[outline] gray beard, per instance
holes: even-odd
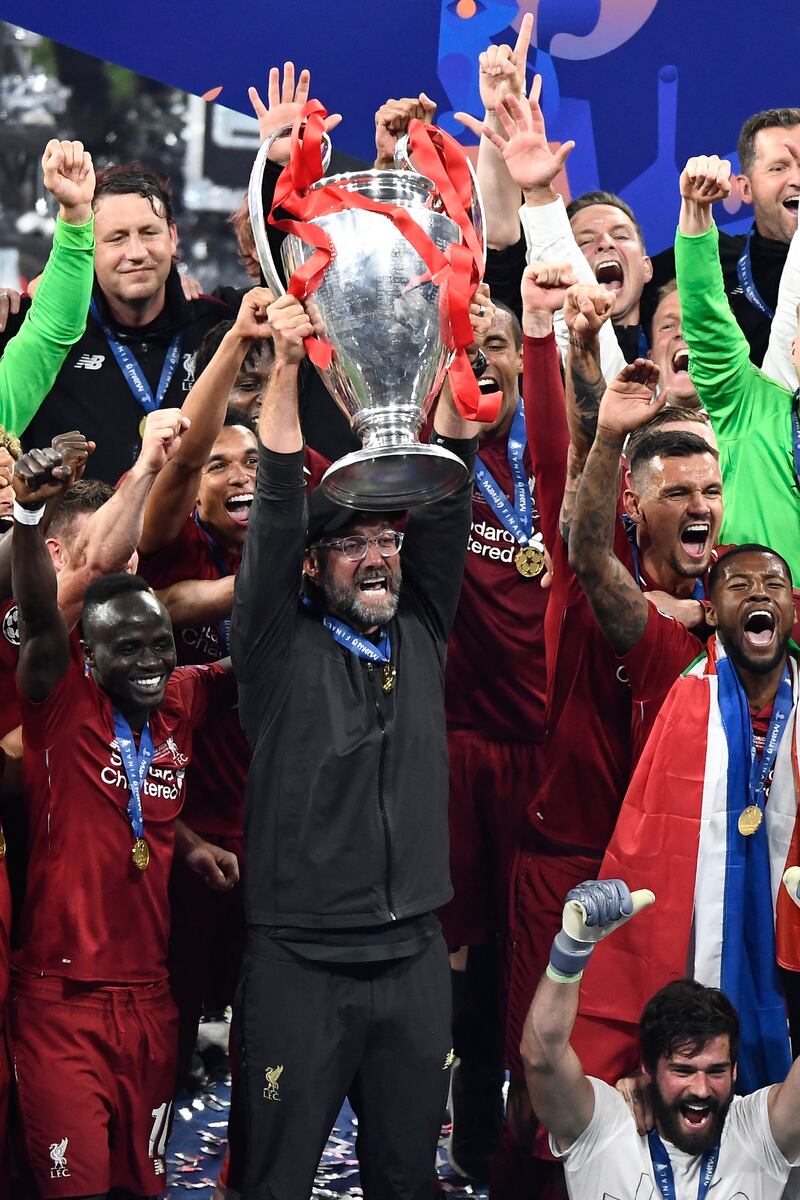
[[[358,591],[356,581],[351,585],[336,585],[323,574],[320,583],[327,609],[352,626],[362,629],[367,629],[373,626],[386,624],[395,616],[398,607],[400,579],[392,577],[388,578],[388,585],[391,590],[386,599],[380,602],[369,603],[364,601]]]

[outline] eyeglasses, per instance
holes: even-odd
[[[374,544],[383,558],[388,558],[397,554],[402,546],[404,534],[393,530],[385,530],[377,535],[370,537],[363,535],[353,535],[340,539],[334,539],[319,543],[311,549],[335,549],[344,555],[349,561],[356,562],[362,561],[366,557],[369,547]]]

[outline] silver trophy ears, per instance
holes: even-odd
[[[476,174],[472,161],[467,157],[467,164],[470,175],[472,187],[472,200],[469,215],[472,224],[478,237],[482,253],[485,259],[487,249],[486,242],[486,218],[481,193]],[[395,166],[399,169],[416,171],[410,153],[408,143],[408,134],[403,134],[398,140],[395,147],[394,158]]]

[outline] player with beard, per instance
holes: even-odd
[[[77,652],[57,603],[57,580],[40,524],[48,495],[60,489],[64,468],[57,453],[48,449],[23,456],[14,472],[13,583],[21,621],[18,684],[21,698],[26,795],[30,818],[30,861],[18,950],[14,957],[10,1027],[25,1149],[41,1197],[103,1197],[118,1187],[135,1196],[153,1196],[166,1183],[164,1154],[174,1080],[176,1021],[166,975],[169,912],[167,885],[193,731],[209,709],[232,705],[236,693],[225,665],[175,670],[175,648],[168,614],[139,577],[119,573],[92,582],[84,597],[82,652]],[[159,470],[179,444],[181,417],[172,414],[172,436],[161,438]],[[235,858],[219,850],[216,863],[228,887],[238,878]]]
[[[601,1079],[586,1073],[572,1041],[583,972],[598,944],[629,922],[653,932],[660,923],[669,937],[668,914],[661,912],[662,894],[649,918],[636,916],[656,899],[647,888],[632,892],[620,878],[584,882],[567,894],[562,927],[553,944],[548,965],[526,1018],[522,1049],[530,1100],[550,1134],[551,1151],[564,1161],[569,1200],[588,1200],[596,1196],[662,1195],[667,1200],[687,1200],[712,1194],[723,1200],[746,1196],[751,1200],[779,1200],[792,1166],[800,1159],[800,1066],[796,1063],[773,1084],[743,1097],[733,1095],[739,1064],[739,1022],[735,1008],[723,992],[687,979],[674,980],[652,995],[637,1021],[637,1048],[656,1119],[650,1134],[640,1134],[621,1095]]]
[[[298,373],[313,326],[299,302],[286,294],[268,308],[276,360],[259,421],[259,469],[232,619],[232,649],[240,685],[240,714],[253,754],[247,789],[245,886],[249,940],[234,1014],[242,1041],[249,1139],[243,1194],[307,1198],[326,1138],[346,1095],[359,1116],[358,1154],[365,1195],[421,1198],[433,1193],[435,1155],[451,1065],[450,984],[447,949],[435,911],[449,900],[444,675],[446,645],[458,603],[471,516],[473,429],[444,397],[437,406],[432,439],[461,455],[469,471],[456,494],[413,511],[401,531],[395,514],[358,512],[335,505],[317,488],[306,505],[302,436],[298,414]]]

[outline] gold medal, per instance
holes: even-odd
[[[756,833],[762,824],[763,820],[763,813],[760,807],[756,805],[749,805],[740,814],[738,820],[738,830],[743,836],[748,837]]]
[[[140,421],[138,429],[140,439],[143,438],[145,430],[147,417],[146,414]]]
[[[150,860],[150,853],[148,845],[144,838],[137,838],[131,852],[132,859],[134,864],[138,870],[143,871],[147,868]]]
[[[530,578],[538,576],[543,570],[545,563],[545,558],[543,552],[534,546],[528,545],[520,547],[514,559],[517,570],[523,577]]]
[[[0,861],[5,857],[7,848],[6,841],[2,827],[0,827]]]
[[[393,663],[389,662],[384,665],[382,688],[385,694],[391,693],[395,686],[397,671]]]

